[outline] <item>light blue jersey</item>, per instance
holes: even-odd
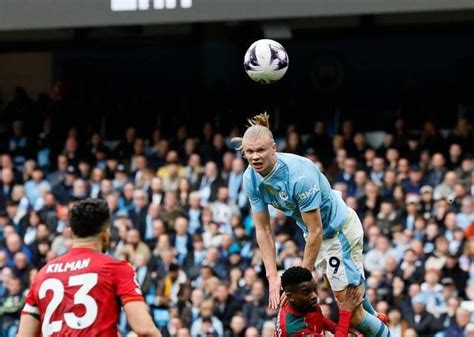
[[[320,209],[323,227],[323,239],[333,238],[336,233],[345,223],[348,217],[348,209],[340,194],[332,190],[329,182],[313,162],[306,158],[296,155],[278,152],[276,165],[268,175],[263,177],[249,166],[244,173],[244,188],[248,195],[253,211],[258,212],[266,210],[269,204],[282,211],[296,220],[299,227],[303,230],[306,238],[308,230],[302,219],[301,213],[313,210]]]

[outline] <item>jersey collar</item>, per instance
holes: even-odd
[[[272,178],[278,170],[280,166],[280,164],[277,157],[276,163],[270,172],[264,177],[263,178],[262,183],[268,183]]]
[[[256,177],[257,186],[259,186],[262,184],[271,184],[271,181],[274,176],[275,178],[276,172],[280,169],[281,165],[280,161],[278,157],[278,152],[277,154],[277,159],[275,164],[271,171],[265,176],[264,177],[254,170],[252,168],[254,175],[255,179]]]

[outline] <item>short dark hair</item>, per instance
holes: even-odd
[[[106,202],[104,200],[96,199],[85,199],[85,200],[74,203],[70,213],[70,225],[74,235],[83,238],[94,236],[98,234],[106,226],[109,219],[109,209]]]
[[[299,266],[295,266],[286,270],[281,277],[282,288],[286,291],[291,291],[292,288],[302,283],[311,281],[313,277],[311,272],[307,269]]]

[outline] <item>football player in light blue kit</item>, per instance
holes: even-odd
[[[268,211],[269,204],[295,219],[299,227],[303,230],[306,241],[302,267],[316,271],[327,278],[337,299],[343,299],[348,285],[364,287],[364,274],[362,262],[363,238],[363,229],[356,213],[346,205],[339,192],[332,190],[327,179],[310,159],[295,155],[276,152],[276,145],[269,127],[269,117],[266,113],[255,116],[250,121],[250,125],[242,138],[234,138],[235,141],[241,141],[241,151],[250,164],[244,175],[244,188],[250,200],[253,218],[256,226],[256,237],[265,266],[268,280],[270,293],[269,308],[276,309],[280,302],[280,279],[277,272],[275,244]],[[369,301],[365,299],[364,304],[354,310],[350,325],[368,337],[374,336],[383,337],[390,336],[389,330],[376,315]]]

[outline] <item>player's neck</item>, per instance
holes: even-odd
[[[292,311],[294,311],[296,313],[304,315],[308,313],[309,311],[309,310],[302,308],[298,308],[293,305],[290,303],[288,303],[288,305]]]
[[[102,252],[102,243],[96,239],[94,238],[82,238],[74,237],[73,239],[72,248],[88,248],[98,252]]]
[[[276,166],[277,161],[276,158],[276,154],[274,159],[275,159],[271,164],[268,169],[264,172],[260,173],[261,175],[261,176],[265,177],[272,173]]]

